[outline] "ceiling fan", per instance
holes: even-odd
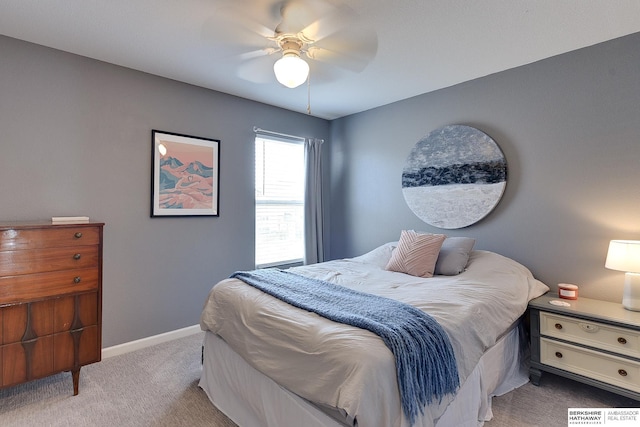
[[[219,54],[229,61],[238,61],[236,73],[240,78],[257,83],[268,83],[273,81],[273,76],[286,87],[294,88],[309,80],[310,73],[316,82],[324,82],[336,79],[345,71],[353,73],[361,72],[375,56],[377,51],[377,34],[363,24],[357,13],[347,6],[331,0],[290,0],[286,1],[262,0],[236,0],[219,7],[210,21],[208,32]]]

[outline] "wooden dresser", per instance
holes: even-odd
[[[100,361],[101,357],[102,245],[103,223],[90,223],[53,225],[49,223],[0,223],[0,387],[6,387],[65,371],[72,373],[74,395],[78,394],[79,375],[81,366]]]

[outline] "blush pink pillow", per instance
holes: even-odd
[[[386,266],[386,270],[399,272],[419,277],[428,278],[433,276],[437,259],[441,248],[446,236],[441,234],[436,234],[418,233],[412,230],[403,230],[397,247],[393,252],[391,258]]]

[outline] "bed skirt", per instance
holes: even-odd
[[[279,427],[291,425],[303,425],[311,427],[345,427],[347,420],[340,420],[339,412],[321,408],[285,389],[252,367],[229,347],[219,336],[207,331],[204,340],[203,368],[199,386],[205,391],[212,403],[228,417],[241,427]],[[483,355],[476,367],[461,386],[456,396],[437,423],[438,427],[460,426],[477,427],[492,418],[491,397],[502,395],[529,382],[526,362],[527,352],[522,351],[524,336],[522,325],[517,324]]]

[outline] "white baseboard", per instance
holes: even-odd
[[[104,359],[159,344],[176,339],[196,334],[201,332],[200,325],[195,325],[156,335],[102,349],[102,359]]]

